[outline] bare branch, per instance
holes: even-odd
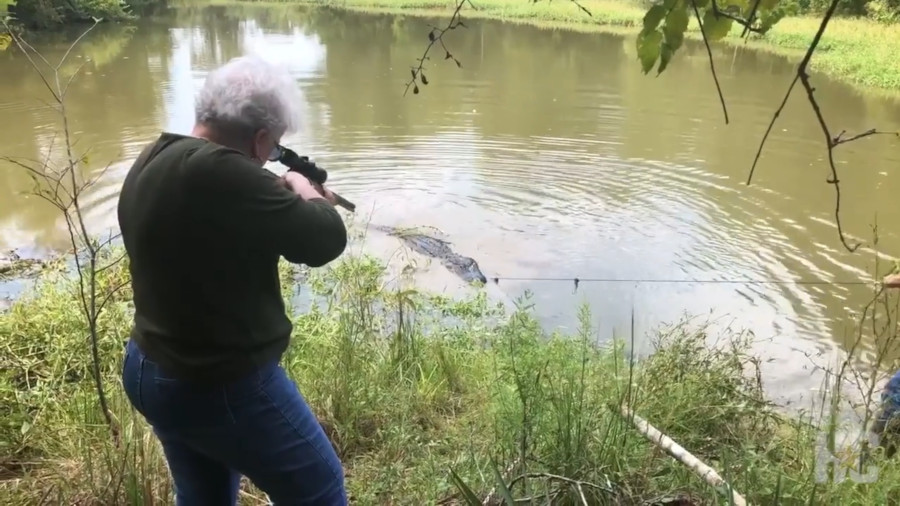
[[[54,98],[58,101],[59,99],[43,72],[39,68],[29,52],[26,48],[30,48],[31,46],[21,39],[11,28],[5,19],[0,18],[0,22],[12,38],[14,44],[19,47],[32,67],[38,74],[47,89],[53,94]],[[39,52],[35,52],[49,67],[49,64]]]
[[[428,81],[423,72],[425,62],[429,57],[429,53],[436,43],[440,43],[445,52],[445,59],[452,59],[458,67],[461,67],[461,62],[452,55],[444,43],[443,38],[444,34],[449,31],[461,26],[465,27],[460,16],[460,12],[463,6],[468,0],[457,0],[456,6],[450,20],[444,28],[440,29],[436,27],[432,27],[428,34],[429,42],[422,56],[418,60],[418,65],[411,69],[411,78],[407,83],[404,92],[404,97],[412,86],[414,94],[418,94],[419,88],[415,81],[419,80],[423,85],[427,85]]]
[[[60,209],[68,208],[73,197],[63,185],[62,180],[65,173],[53,175],[53,171],[48,171],[46,163],[38,169],[18,159],[9,157],[0,157],[1,160],[17,166],[22,169],[36,182],[36,178],[43,180],[52,189],[48,191],[55,195],[60,195],[66,197],[65,200],[61,198],[57,202],[62,206]]]
[[[59,62],[54,69],[57,74],[68,57],[73,49],[77,46],[82,39],[86,36],[101,22],[102,22],[102,18],[94,18],[94,23],[83,32],[68,48]]]
[[[834,214],[840,240],[848,251],[853,252],[857,250],[862,243],[857,242],[851,246],[848,242],[843,231],[840,215],[841,195],[840,183],[837,170],[834,159],[834,146],[832,136],[814,95],[814,90],[809,81],[809,76],[804,69],[798,73],[801,82],[806,92],[810,104],[813,109],[825,137],[828,161],[832,176],[825,181],[834,186],[835,194],[835,205]],[[835,5],[839,0],[833,0]]]
[[[81,187],[79,192],[74,196],[76,197],[80,195],[84,191],[92,187],[100,181],[107,174],[112,163],[108,163],[104,168],[99,171],[96,175],[90,178],[85,180]]]
[[[61,94],[64,95],[68,92],[69,87],[81,71],[86,64],[90,62],[90,58],[84,58],[84,59],[69,78],[64,87]]]
[[[130,284],[128,281],[123,281],[125,282],[118,283],[107,292],[104,297],[97,306],[97,314],[98,316],[103,309],[108,303],[117,293]]]
[[[20,48],[23,48],[23,52],[26,49],[30,50],[33,54],[39,58],[47,67],[52,69],[53,67],[46,58],[25,40],[20,38],[19,41]]]
[[[746,19],[740,17],[721,10],[718,5],[716,0],[711,0],[711,3],[714,14],[718,19],[720,17],[730,19],[735,22],[744,27],[744,33],[750,32],[760,34],[766,33],[762,30],[753,26],[753,18],[755,14],[755,6],[751,13],[750,17]]]
[[[835,192],[835,206],[834,211],[835,221],[841,243],[849,252],[855,252],[862,244],[858,242],[850,244],[845,235],[841,220],[841,192],[839,175],[834,159],[834,148],[840,145],[877,134],[889,134],[872,129],[857,135],[847,138],[842,138],[843,132],[834,137],[831,133],[814,93],[815,89],[810,82],[808,67],[810,61],[821,40],[822,36],[826,29],[836,10],[839,0],[832,0],[808,49],[798,66],[794,77],[780,105],[774,114],[760,143],[748,176],[747,185],[751,183],[756,168],[763,149],[774,126],[785,106],[797,82],[801,83],[806,93],[808,101],[814,113],[825,138],[830,176],[826,179],[827,183],[833,185]]]
[[[122,253],[117,258],[113,260],[101,267],[97,268],[97,273],[99,274],[117,265],[123,261],[127,257],[127,253]]]
[[[848,138],[842,138],[846,131],[842,131],[832,139],[832,143],[835,147],[841,144],[852,142],[863,138],[875,135],[891,135],[900,138],[900,132],[889,132],[879,131],[873,128],[859,134],[854,135]]]
[[[750,12],[747,18],[748,23],[744,25],[744,29],[742,33],[741,38],[745,38],[750,33],[751,29],[751,25],[755,19],[758,8],[761,0],[755,0]]]
[[[615,492],[609,484],[605,485],[599,485],[594,483],[578,480],[555,474],[540,472],[532,472],[524,474],[518,476],[509,483],[508,488],[511,489],[519,482],[528,479],[543,479],[549,481],[555,481],[567,484],[575,487],[584,503],[587,504],[584,497],[583,488],[589,488],[611,494],[615,494]]]
[[[774,114],[770,122],[759,146],[749,173],[747,181],[747,185],[750,185],[756,169],[757,164],[769,135],[781,113],[785,107],[794,87],[799,80],[799,75],[796,75],[792,81],[780,105]]]
[[[100,366],[98,319],[107,303],[121,287],[115,287],[98,302],[98,275],[106,266],[102,268],[98,265],[103,246],[95,245],[85,222],[79,199],[83,191],[93,184],[95,180],[79,181],[78,170],[85,157],[76,158],[73,151],[73,142],[65,100],[67,90],[80,70],[81,65],[63,86],[60,70],[75,47],[101,21],[96,19],[93,24],[70,45],[57,65],[51,66],[43,56],[18,36],[13,33],[13,41],[24,54],[33,68],[57,103],[54,108],[62,118],[62,131],[66,159],[65,166],[57,170],[50,170],[50,160],[53,149],[52,144],[45,161],[29,163],[5,157],[4,159],[25,170],[35,184],[34,194],[59,210],[64,218],[75,264],[78,284],[78,299],[89,331],[92,372],[99,403],[114,440],[118,444],[119,431],[106,398]],[[46,75],[39,69],[32,52],[52,69],[52,75]],[[0,20],[5,28],[12,33],[5,20]],[[86,259],[81,258],[86,252]]]
[[[574,4],[581,10],[588,15],[588,16],[593,17],[592,13],[582,4],[579,1],[575,0],[569,0]]]
[[[717,75],[715,68],[712,52],[700,14],[696,4],[695,0],[691,0],[691,5],[700,29],[702,36],[708,55],[710,68],[716,87],[723,111],[726,125],[729,124],[729,118],[726,104]]]
[[[467,27],[462,21],[460,13],[464,5],[468,3],[474,10],[475,8],[471,0],[456,0],[455,8],[446,26],[442,28],[433,26],[428,34],[429,42],[421,58],[419,58],[416,66],[411,67],[411,78],[407,83],[404,92],[404,97],[412,87],[414,95],[419,93],[417,81],[426,86],[429,82],[423,72],[425,61],[430,59],[429,54],[434,46],[439,43],[445,54],[444,59],[452,59],[458,68],[462,66],[461,62],[453,56],[444,42],[443,37],[448,31],[456,29],[458,27]],[[591,17],[593,16],[589,9],[577,0],[568,0],[572,3],[579,9]]]

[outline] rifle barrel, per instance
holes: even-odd
[[[351,212],[355,212],[355,204],[354,204],[343,197],[332,191],[332,193],[337,201],[337,204]]]

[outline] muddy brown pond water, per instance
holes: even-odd
[[[181,7],[130,27],[101,25],[75,50],[67,71],[86,63],[68,93],[68,106],[79,152],[88,149],[91,171],[112,164],[99,185],[85,198],[92,229],[100,233],[115,225],[116,193],[132,158],[162,129],[186,133],[192,125],[192,96],[210,69],[249,50],[289,66],[305,95],[304,130],[285,141],[329,170],[332,187],[357,204],[360,219],[386,226],[436,226],[458,253],[475,258],[488,278],[501,278],[485,289],[508,302],[531,290],[535,310],[548,329],[573,329],[580,303],[591,303],[601,339],[628,333],[633,310],[639,333],[687,314],[754,331],[767,360],[764,377],[773,396],[793,403],[808,398],[821,380],[811,366],[853,339],[856,315],[871,295],[870,286],[776,283],[771,281],[861,282],[873,279],[873,252],[847,253],[837,239],[822,134],[801,93],[789,102],[770,139],[751,187],[745,182],[757,145],[794,71],[790,61],[744,48],[717,47],[714,54],[732,122],[725,126],[703,47],[692,44],[680,51],[667,72],[658,78],[640,74],[632,37],[575,33],[477,20],[447,36],[447,44],[463,65],[459,69],[440,55],[427,65],[430,83],[417,95],[402,95],[410,67],[423,52],[432,20],[288,7]],[[878,136],[839,149],[839,166],[843,171],[843,223],[848,234],[870,242],[876,215],[880,225],[878,249],[887,257],[900,253],[899,175],[900,141]],[[0,155],[39,158],[56,140],[58,117],[42,103],[48,96],[20,53],[0,51]],[[0,251],[15,248],[27,256],[66,246],[61,221],[50,207],[24,195],[31,183],[22,171],[0,161]],[[900,130],[900,105],[814,76],[820,99],[835,131]],[[433,290],[459,290],[460,282],[436,261],[422,273],[422,283]],[[42,36],[31,41],[51,62],[60,58],[72,37]],[[372,233],[364,248],[388,259],[400,245],[396,239]],[[0,299],[25,286],[19,282],[3,284]]]

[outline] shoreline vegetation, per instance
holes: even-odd
[[[864,91],[900,98],[900,68],[894,56],[900,53],[900,11],[889,0],[842,0],[842,9],[830,21],[809,65],[809,69]],[[552,28],[588,32],[606,32],[637,36],[650,3],[637,0],[578,0],[590,13],[590,17],[571,0],[544,1],[514,0],[480,0],[462,7],[461,14],[464,19],[480,18]],[[789,14],[764,35],[751,34],[747,39],[740,38],[742,28],[735,22],[727,36],[713,43],[748,47],[776,54],[799,61],[814,38],[827,4],[817,0],[778,0]],[[457,4],[452,0],[202,0],[204,5],[245,4],[335,8],[363,12],[440,18],[448,21]],[[90,22],[91,16],[128,22],[139,18],[147,11],[152,16],[153,6],[166,5],[177,6],[185,0],[130,0],[124,4],[114,0],[99,0],[70,15],[74,19]],[[34,19],[27,24],[33,29],[46,30],[67,23],[62,19],[69,6],[52,16],[31,5],[43,6],[33,0],[26,0],[27,15]],[[697,41],[703,40],[696,19],[690,17],[684,37]],[[15,0],[0,0],[0,11],[13,4]],[[853,10],[863,15],[848,15],[846,10]],[[635,68],[641,68],[635,55]],[[423,34],[423,51],[427,41]]]
[[[896,96],[900,93],[900,69],[894,55],[900,54],[900,24],[881,22],[864,17],[835,16],[830,22],[810,63],[810,70],[867,91]],[[634,35],[640,30],[647,6],[630,0],[581,0],[577,2],[592,12],[590,17],[570,0],[532,2],[527,0],[480,0],[462,8],[462,19],[493,19],[542,27],[591,32],[604,32]],[[787,57],[799,61],[811,43],[822,19],[822,15],[810,14],[782,18],[766,35],[754,35],[747,40],[740,37],[742,29],[735,23],[728,35],[714,44],[745,46]],[[284,5],[294,3],[313,6],[324,6],[356,11],[449,19],[456,4],[451,0],[287,0],[225,0],[225,3]],[[685,36],[696,41],[703,41],[696,19],[690,18]],[[635,57],[635,70],[640,71],[639,63]],[[427,41],[423,34],[423,49]],[[673,64],[678,65],[676,54]]]
[[[900,470],[876,450],[866,465],[878,470],[879,479],[869,484],[816,478],[817,434],[824,429],[836,440],[841,430],[829,415],[790,417],[766,400],[758,359],[751,354],[752,337],[740,331],[711,335],[702,322],[686,320],[661,327],[652,337],[655,352],[635,363],[627,353],[639,336],[625,334],[610,343],[596,344],[588,307],[580,308],[581,328],[572,335],[544,334],[526,302],[511,311],[491,304],[482,290],[457,300],[416,289],[411,278],[394,272],[375,258],[351,252],[328,267],[304,270],[282,262],[283,295],[288,307],[300,290],[323,302],[293,314],[294,333],[283,363],[313,408],[344,462],[352,504],[508,504],[504,498],[541,497],[536,504],[727,504],[727,489],[713,487],[641,434],[619,410],[628,408],[708,465],[751,504],[889,504],[900,494]],[[132,309],[126,258],[97,274],[98,297],[108,301],[98,323],[100,368],[117,435],[112,437],[96,398],[84,315],[72,298],[80,288],[61,261],[48,264],[31,289],[0,314],[0,495],[7,504],[171,504],[171,487],[161,451],[144,421],[129,408],[119,380],[124,340],[130,330]],[[262,495],[245,483],[240,504],[264,504]],[[105,249],[102,260],[121,258],[119,248]]]

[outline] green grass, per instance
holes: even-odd
[[[544,335],[527,307],[509,313],[489,304],[482,294],[459,301],[417,290],[406,280],[389,276],[383,265],[369,257],[351,255],[322,270],[302,271],[283,266],[286,300],[299,286],[317,293],[325,305],[294,317],[294,340],[283,362],[321,420],[343,459],[354,504],[434,504],[445,498],[449,504],[465,504],[453,479],[454,473],[480,498],[497,486],[495,468],[506,483],[529,472],[535,477],[517,481],[512,496],[552,494],[555,504],[581,504],[576,487],[546,477],[556,475],[597,485],[582,487],[590,504],[634,504],[674,497],[695,497],[700,505],[716,503],[716,491],[640,436],[632,425],[609,408],[622,402],[718,471],[754,504],[885,504],[900,491],[900,467],[883,464],[879,482],[870,485],[813,483],[815,429],[812,424],[783,416],[765,400],[746,334],[724,335],[714,347],[703,327],[681,322],[659,330],[655,354],[631,367],[625,352],[630,336],[604,346],[594,345],[589,312],[582,309],[582,328],[574,336]],[[102,372],[121,436],[117,446],[111,441],[94,397],[85,325],[72,296],[76,285],[57,268],[48,267],[36,288],[0,315],[0,494],[3,504],[36,504],[42,496],[54,504],[172,504],[169,481],[159,447],[141,418],[128,408],[118,377],[132,310],[129,290],[113,291],[128,277],[125,264],[102,272],[99,296],[114,292],[100,323]],[[246,484],[241,504],[260,504],[258,491]]]
[[[865,88],[891,92],[900,91],[900,67],[895,56],[900,53],[900,25],[894,24],[888,25],[865,19],[836,18],[830,22],[811,65],[812,70],[819,71],[842,81]],[[563,0],[531,2],[527,0],[480,0],[474,3],[477,8],[464,7],[464,16],[471,18],[488,18],[525,23],[541,26],[589,31],[637,32],[646,9],[635,2],[611,0],[585,0],[580,2],[593,14],[589,17],[571,2]],[[748,43],[757,48],[800,59],[815,35],[820,19],[813,17],[794,17],[781,20],[767,35],[752,40]],[[342,0],[302,1],[298,2],[374,12],[394,12],[423,16],[449,16],[454,7],[453,1],[419,0]],[[724,42],[731,44],[745,44],[736,25]],[[688,36],[699,40],[700,34],[696,22],[691,20]]]

